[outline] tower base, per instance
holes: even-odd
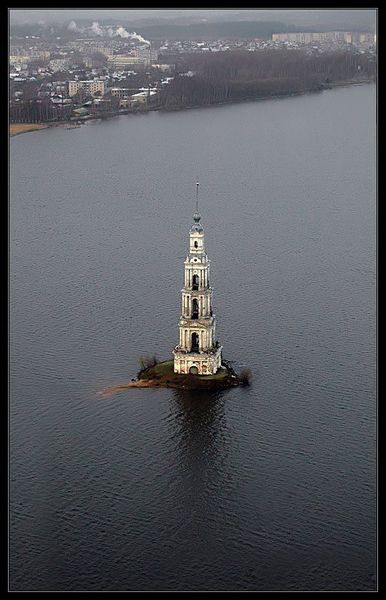
[[[222,348],[221,346],[214,351],[210,352],[189,352],[178,350],[178,346],[173,352],[174,358],[174,373],[187,374],[210,375],[214,375],[221,366]]]

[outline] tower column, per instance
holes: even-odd
[[[174,351],[174,371],[178,373],[197,373],[201,375],[208,375],[216,373],[221,364],[221,348],[215,343],[215,319],[212,314],[212,291],[209,285],[210,262],[205,252],[204,239],[204,231],[200,222],[201,218],[198,212],[198,185],[197,183],[196,200],[196,212],[193,217],[194,223],[190,229],[189,252],[184,264],[184,287],[182,291],[181,314],[179,325],[179,344]]]

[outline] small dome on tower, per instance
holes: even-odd
[[[191,227],[190,232],[194,232],[203,233],[203,231],[204,231],[202,226],[197,220]]]

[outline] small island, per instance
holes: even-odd
[[[170,360],[159,362],[153,360],[146,360],[136,378],[127,383],[116,385],[101,391],[99,394],[107,397],[130,388],[148,388],[163,387],[188,390],[212,390],[225,389],[237,386],[248,386],[251,375],[249,369],[243,369],[238,375],[233,369],[230,364],[224,361],[216,373],[211,375],[185,374],[174,372],[174,360]]]
[[[248,378],[243,375],[242,377],[238,376],[231,366],[223,363],[215,374],[207,375],[202,375],[190,373],[176,373],[174,370],[174,360],[167,360],[145,368],[139,371],[137,379],[130,382],[124,387],[166,387],[184,389],[223,389],[235,386],[248,384]]]

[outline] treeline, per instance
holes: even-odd
[[[285,95],[322,89],[339,82],[355,80],[369,80],[375,77],[375,61],[366,55],[339,51],[314,55],[310,55],[300,50],[265,50],[256,52],[238,51],[183,55],[176,67],[177,74],[172,82],[162,90],[159,99],[161,107],[169,109],[191,106],[197,106],[248,99],[255,99],[277,95]],[[191,76],[185,76],[190,71]]]
[[[68,120],[71,115],[72,107],[65,105],[53,105],[49,99],[34,99],[26,101],[25,100],[15,103],[11,103],[9,111],[9,117],[10,123],[40,123],[44,122]]]

